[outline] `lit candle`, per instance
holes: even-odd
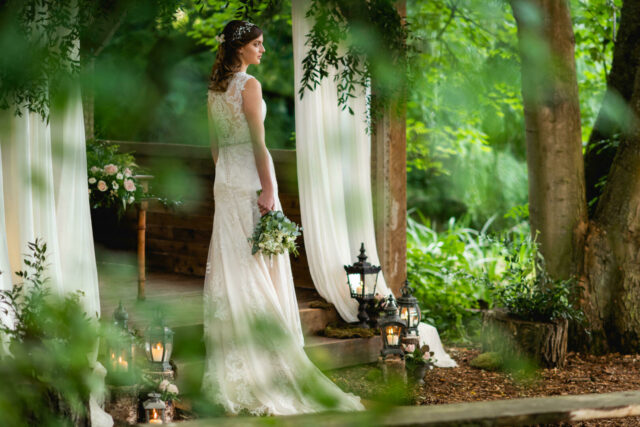
[[[394,346],[398,344],[398,337],[397,335],[389,334],[387,336],[387,343],[390,345],[394,345]]]
[[[128,370],[128,362],[121,357],[119,357],[118,360],[119,367],[123,370]]]
[[[401,310],[400,314],[400,318],[406,322],[408,317],[407,309],[403,307]]]
[[[158,418],[158,414],[156,410],[154,409],[152,409],[152,418],[149,420],[150,424],[162,424],[162,420]]]
[[[152,356],[152,360],[155,362],[161,362],[163,357],[163,347],[161,343],[155,343],[157,344],[153,345],[151,350]]]

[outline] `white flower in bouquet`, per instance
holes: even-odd
[[[170,385],[170,382],[167,380],[165,379],[159,384],[158,389],[161,391],[166,391],[168,386]]]
[[[125,168],[124,171],[124,176],[129,177],[133,176],[132,175],[132,172],[130,168]]]
[[[96,173],[100,171],[101,170],[100,168],[96,166],[92,166],[90,169],[90,170],[92,173]]]
[[[169,384],[166,389],[166,390],[168,393],[179,394],[179,392],[178,387],[174,384]]]
[[[122,180],[123,178],[123,174],[121,173],[117,173],[116,177],[118,180]]]
[[[128,204],[131,204],[135,201],[135,197],[134,196],[130,196],[128,199]]]
[[[112,164],[108,164],[104,166],[104,172],[108,175],[114,175],[118,172],[118,168],[116,165]]]
[[[101,180],[99,180],[97,186],[98,190],[102,191],[103,192],[107,190],[108,188],[108,187],[105,181]]]
[[[136,187],[134,182],[130,179],[126,179],[124,182],[124,187],[126,191],[132,192],[136,190]]]
[[[252,254],[259,252],[269,256],[283,254],[288,251],[298,256],[298,252],[295,243],[296,238],[300,235],[301,228],[296,224],[290,220],[280,211],[271,211],[261,217],[254,230],[252,237],[248,239],[252,246]]]
[[[115,190],[119,189],[119,185],[116,181],[112,181],[112,186],[114,190]]]
[[[91,184],[95,184],[97,181],[95,177],[91,177],[88,179],[88,183]]]

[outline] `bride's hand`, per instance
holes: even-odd
[[[262,191],[259,196],[257,202],[261,215],[263,215],[275,209],[275,200],[273,192]]]

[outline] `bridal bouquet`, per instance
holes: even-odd
[[[255,228],[252,236],[248,240],[252,245],[252,256],[260,251],[266,255],[272,255],[283,254],[288,251],[296,256],[299,254],[296,243],[297,237],[301,235],[302,228],[285,216],[282,211],[270,211],[261,217]]]

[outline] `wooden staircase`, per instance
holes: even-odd
[[[102,318],[109,319],[120,301],[128,312],[130,326],[141,333],[147,325],[153,310],[158,306],[165,307],[167,324],[175,331],[173,358],[177,365],[179,383],[187,387],[197,387],[203,374],[205,350],[203,342],[203,278],[169,273],[149,273],[147,281],[147,299],[142,302],[137,301],[136,282],[136,268],[133,253],[118,253],[99,251],[98,258],[106,262],[99,263],[99,271]],[[324,370],[336,369],[376,361],[381,347],[380,337],[376,336],[372,338],[336,339],[318,336],[317,333],[325,328],[328,323],[336,321],[340,318],[334,308],[321,308],[311,307],[313,301],[325,302],[314,289],[296,288],[302,327],[305,334],[305,350],[312,361],[320,368]]]

